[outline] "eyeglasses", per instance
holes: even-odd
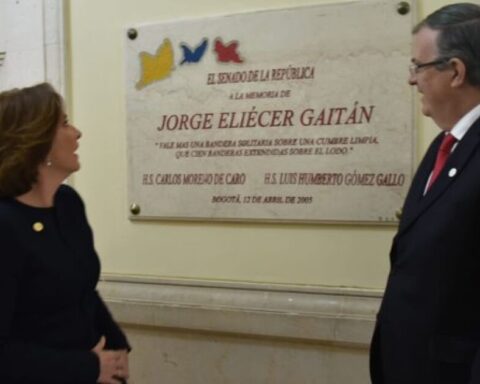
[[[444,58],[439,58],[435,60],[429,62],[423,63],[412,63],[409,67],[410,74],[413,76],[421,71],[419,70],[426,67],[434,66],[442,64],[445,64],[449,62],[451,58],[449,57],[442,57]]]

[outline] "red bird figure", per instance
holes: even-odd
[[[217,60],[220,62],[229,63],[227,62],[241,63],[243,62],[236,50],[237,50],[239,42],[235,41],[232,41],[225,45],[224,45],[219,37],[215,41],[215,45],[214,49],[217,55]]]

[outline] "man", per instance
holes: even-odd
[[[402,218],[391,248],[391,268],[371,347],[371,372],[373,384],[480,384],[480,5],[461,3],[443,7],[426,18],[413,31],[413,53],[409,82],[420,94],[423,114],[432,118],[442,131],[430,146],[414,178],[404,206]]]

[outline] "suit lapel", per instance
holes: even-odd
[[[402,219],[400,222],[398,233],[401,233],[413,220],[417,215],[424,196],[423,194],[429,176],[433,168],[436,156],[444,134],[440,133],[433,141],[428,149],[415,174],[409,191],[405,200],[404,206],[402,210]]]
[[[425,196],[423,196],[424,189],[430,173],[433,167],[435,159],[443,134],[442,132],[433,142],[419,168],[413,182],[405,203],[402,220],[399,228],[398,235],[410,227],[417,218],[423,213],[450,187],[461,174],[480,142],[480,120],[477,120],[458,144],[454,151],[449,157],[442,171],[435,182]],[[449,172],[455,168],[454,175]]]

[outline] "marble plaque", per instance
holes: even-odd
[[[397,1],[383,0],[364,1],[313,6],[132,26],[125,30],[126,48],[126,79],[129,180],[129,202],[138,206],[139,212],[131,218],[152,219],[195,219],[328,222],[390,223],[396,221],[395,213],[401,206],[412,177],[414,144],[413,135],[413,94],[407,83],[413,10],[404,15],[398,12]]]

